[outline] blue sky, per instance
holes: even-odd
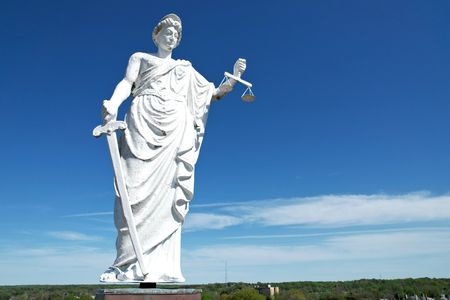
[[[133,1],[133,7],[121,1],[13,1],[2,3],[0,9],[0,96],[3,129],[0,153],[0,185],[1,189],[0,284],[63,283],[96,283],[100,273],[112,263],[114,256],[113,198],[112,171],[105,140],[94,139],[90,132],[100,121],[101,101],[110,97],[115,86],[122,78],[129,56],[136,51],[154,52],[151,33],[156,22],[167,13],[176,12],[183,20],[183,39],[173,57],[189,60],[198,71],[217,86],[238,57],[246,57],[248,65],[244,78],[253,82],[256,101],[250,105],[240,100],[241,86],[212,107],[196,173],[196,192],[184,230],[182,245],[183,272],[189,283],[224,282],[226,262],[229,281],[343,280],[364,278],[449,277],[450,271],[450,64],[450,1],[331,1],[230,1],[224,2],[200,1]],[[127,102],[122,109],[121,116],[126,112]]]

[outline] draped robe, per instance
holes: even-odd
[[[143,251],[144,261],[149,272],[151,282],[184,282],[180,266],[181,228],[188,210],[194,191],[194,171],[202,141],[214,86],[198,73],[187,60],[164,60],[150,54],[148,58],[142,59],[139,74],[132,90],[133,100],[125,118],[128,128],[121,137],[119,144],[129,199]],[[103,274],[114,274],[115,279],[103,277],[102,281],[138,281],[144,279],[136,258],[121,205],[120,197],[116,190],[115,215],[114,219],[118,234],[116,242],[117,255],[113,266]]]

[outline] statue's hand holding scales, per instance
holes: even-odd
[[[246,68],[246,60],[241,58],[239,58],[236,62],[233,69],[234,70],[233,75],[235,75],[237,77],[241,77],[244,72]]]
[[[232,78],[225,77],[224,79],[216,90],[213,96],[215,100],[216,99],[220,99],[225,95],[231,91],[236,82],[236,80]],[[241,78],[241,77],[244,72],[246,68],[246,60],[242,58],[240,58],[235,62],[233,70],[233,74],[235,78]],[[226,76],[227,72],[225,75]]]
[[[116,180],[115,224],[117,228],[116,258],[111,267],[102,274],[100,280],[106,282],[185,282],[180,267],[181,227],[189,209],[189,205],[194,193],[194,170],[202,143],[211,100],[220,99],[231,91],[236,82],[246,85],[248,91],[252,84],[240,78],[246,69],[246,60],[239,58],[234,65],[233,74],[225,73],[224,81],[217,88],[193,68],[189,61],[172,59],[172,51],[179,45],[182,35],[182,26],[180,18],[174,14],[168,14],[154,28],[152,38],[158,49],[154,54],[138,52],[131,56],[124,79],[117,85],[110,100],[103,100],[102,112],[104,124],[94,130],[94,135],[107,134]],[[125,121],[116,121],[118,107],[131,95],[133,99],[127,113]],[[124,132],[118,142],[114,131],[121,128]],[[245,101],[252,101],[254,96],[250,89],[250,94],[242,96]]]

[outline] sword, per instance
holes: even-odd
[[[93,131],[93,135],[99,138],[102,134],[106,134],[109,149],[117,184],[119,194],[124,215],[129,231],[133,248],[145,280],[148,274],[148,272],[144,263],[142,248],[137,233],[137,231],[127,191],[123,170],[120,161],[120,156],[117,139],[116,130],[127,130],[127,124],[123,121],[119,121],[111,120],[105,124],[97,126]]]

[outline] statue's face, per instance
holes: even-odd
[[[178,31],[173,27],[171,26],[163,28],[158,34],[156,39],[158,47],[159,47],[167,51],[171,51],[176,47],[178,40],[179,36]]]

